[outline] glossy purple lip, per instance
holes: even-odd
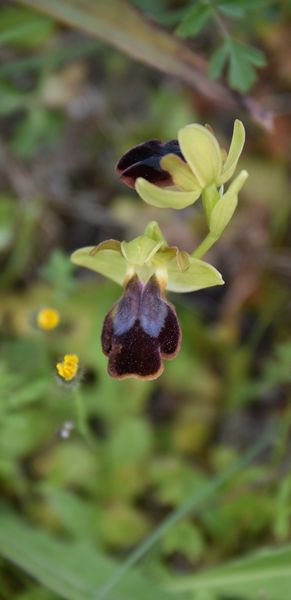
[[[161,168],[160,163],[161,158],[168,154],[175,154],[184,160],[177,140],[173,140],[163,143],[158,140],[150,140],[134,147],[127,151],[120,159],[116,166],[116,170],[123,182],[130,187],[134,188],[135,182],[138,177],[142,177],[155,184],[161,187],[165,187],[173,184],[170,174]]]
[[[123,379],[131,376],[142,379],[154,379],[160,375],[163,369],[162,359],[173,359],[179,351],[181,339],[181,332],[174,307],[163,299],[158,281],[154,274],[144,286],[135,274],[127,285],[121,299],[113,307],[106,316],[103,327],[101,339],[103,352],[109,358],[108,371],[111,376],[118,379]]]

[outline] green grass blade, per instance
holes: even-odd
[[[2,557],[12,562],[43,585],[66,600],[91,600],[98,589],[109,578],[116,568],[114,561],[110,560],[88,543],[61,542],[53,538],[49,533],[36,529],[20,520],[17,516],[3,507],[0,511],[0,553]],[[172,599],[172,594],[161,589],[153,584],[137,572],[132,572],[110,596],[110,600],[132,600],[136,598],[140,600],[151,600],[155,598],[162,600],[168,600]]]
[[[230,563],[218,569],[206,571],[193,577],[184,578],[179,581],[175,581],[170,587],[171,591],[178,593],[185,592],[194,592],[198,594],[198,600],[199,600],[199,592],[203,592],[210,590],[216,594],[240,597],[245,597],[249,600],[256,600],[260,597],[271,598],[274,600],[281,600],[288,597],[288,593],[291,589],[291,544],[283,548],[261,551],[250,555],[241,560]]]
[[[234,475],[247,466],[265,449],[270,445],[270,434],[268,431],[236,462],[221,474],[212,479],[212,480],[193,494],[188,499],[181,507],[174,511],[163,521],[161,525],[154,530],[152,534],[147,537],[144,542],[137,547],[130,555],[126,561],[122,564],[94,598],[94,600],[103,600],[126,574],[128,570],[140,560],[172,525],[188,514],[193,513],[205,505],[219,490],[224,484],[231,480]]]

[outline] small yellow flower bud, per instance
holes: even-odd
[[[79,357],[75,354],[68,354],[64,356],[63,361],[56,364],[56,369],[59,376],[63,381],[69,382],[73,380],[77,376],[79,368]]]
[[[58,311],[54,309],[50,308],[42,308],[38,313],[36,317],[36,321],[38,328],[42,330],[47,331],[54,329],[59,325],[60,319],[60,315]]]

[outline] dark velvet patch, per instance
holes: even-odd
[[[174,307],[162,298],[158,281],[153,275],[143,288],[138,278],[134,276],[129,282],[120,301],[110,310],[105,319],[101,338],[103,351],[109,358],[108,371],[111,376],[117,378],[123,378],[131,376],[144,379],[154,379],[163,371],[162,358],[171,359],[177,354],[180,344],[181,334]]]
[[[116,169],[119,173],[123,171],[134,164],[144,160],[153,156],[158,153],[158,150],[161,144],[159,140],[154,139],[137,145],[133,147],[123,154],[116,165]]]
[[[162,187],[174,184],[168,172],[162,169],[160,165],[160,161],[162,157],[168,154],[173,153],[177,155],[184,160],[177,140],[173,140],[163,143],[158,140],[151,140],[134,147],[125,153],[121,158],[117,164],[116,169],[119,174],[122,181],[130,187],[134,187],[137,178],[142,177],[151,182]]]
[[[166,187],[172,185],[172,179],[168,172],[161,169],[160,164],[160,158],[155,157],[153,158],[146,159],[129,167],[121,173],[120,178],[128,187],[133,188],[135,187],[135,183],[137,178],[141,177],[152,183],[156,184],[160,187]]]
[[[175,356],[179,350],[181,339],[181,332],[174,307],[169,303],[168,308],[167,316],[165,321],[164,326],[160,333],[159,338],[160,347],[162,358],[168,359]]]
[[[120,336],[113,336],[112,341],[112,348],[109,357],[108,371],[111,376],[121,378],[132,375],[141,378],[149,378],[160,373],[162,366],[158,338],[153,338],[144,332],[138,321],[136,321],[132,328],[127,332]]]

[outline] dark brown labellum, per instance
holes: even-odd
[[[154,379],[160,375],[163,369],[162,359],[170,359],[175,357],[179,350],[181,339],[181,333],[174,307],[163,299],[158,281],[154,274],[143,287],[136,274],[128,283],[121,299],[108,313],[104,322],[102,334],[102,347],[103,351],[109,359],[108,370],[111,376],[120,379],[126,378],[131,376],[142,379]]]
[[[175,154],[184,160],[177,140],[173,140],[163,143],[158,140],[150,140],[132,148],[123,155],[117,164],[116,169],[122,181],[130,187],[134,188],[135,182],[138,177],[142,177],[147,180],[161,187],[173,185],[172,179],[169,173],[161,168],[160,163],[161,158],[168,154]]]

